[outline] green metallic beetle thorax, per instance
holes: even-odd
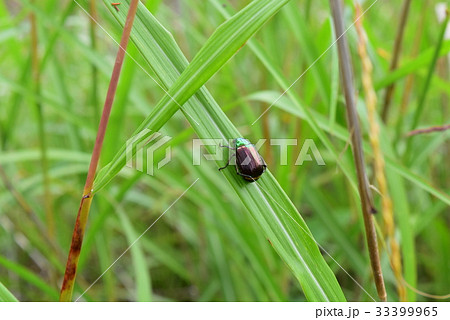
[[[250,146],[252,145],[249,140],[248,140],[244,138],[237,138],[235,142],[236,148],[238,148],[244,146]]]

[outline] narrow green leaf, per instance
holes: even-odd
[[[382,79],[375,84],[375,89],[378,90],[382,89],[404,77],[415,72],[421,68],[425,67],[429,65],[433,59],[435,48],[430,48],[422,53],[417,57],[405,63],[394,71],[389,73]],[[443,56],[447,55],[450,51],[450,40],[446,40],[442,42],[442,46],[440,51],[439,56]]]
[[[52,287],[46,282],[32,272],[26,268],[16,263],[11,261],[4,257],[0,255],[0,265],[2,265],[6,268],[17,274],[17,275],[25,280],[30,284],[36,287],[44,293],[53,299],[57,300],[59,296],[59,291]]]
[[[131,248],[132,263],[135,271],[136,279],[136,300],[142,302],[147,302],[152,301],[151,282],[149,270],[146,260],[141,247],[143,245],[138,242],[134,242],[139,239],[139,235],[136,231],[128,218],[126,214],[119,204],[117,204],[113,207],[115,207],[117,213],[124,230],[127,240]]]

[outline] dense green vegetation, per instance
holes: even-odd
[[[276,0],[246,1],[193,0],[147,1],[138,9],[103,146],[86,233],[83,244],[73,299],[92,301],[366,301],[377,300],[364,233],[356,175],[349,138],[332,20],[328,1]],[[53,301],[58,299],[71,237],[113,65],[129,2],[113,7],[109,1],[22,1],[0,1],[0,283],[0,300]],[[449,44],[435,10],[438,1],[412,1],[397,70],[389,71],[402,2],[361,1],[368,54],[374,69],[372,79],[378,100],[379,140],[386,165],[386,174],[395,222],[395,239],[399,246],[408,301],[435,301],[434,297],[419,295],[412,288],[436,295],[446,295],[450,286],[449,154],[448,130],[407,136],[411,130],[442,126],[449,123]],[[392,258],[373,161],[369,121],[362,81],[362,68],[354,22],[356,17],[355,2],[345,1],[345,20],[354,73],[358,108],[364,140],[365,161],[373,191],[382,267],[389,301],[399,301],[398,282],[391,267]],[[226,164],[228,153],[220,160],[193,165],[193,139],[231,139],[242,135],[253,142],[268,139],[259,150],[270,168],[257,183],[249,183],[237,176],[232,166],[221,172],[216,169]],[[126,167],[126,141],[146,127],[170,137],[171,161],[151,175]],[[311,161],[295,164],[303,144],[312,140],[326,165]],[[282,164],[283,150],[269,139],[299,139],[287,148],[287,165]],[[395,84],[389,113],[381,118],[386,87]],[[155,160],[164,159],[166,149],[157,149]],[[215,153],[215,147],[202,148],[204,153]],[[91,23],[87,11],[93,15],[98,24]]]

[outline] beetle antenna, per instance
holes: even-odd
[[[223,148],[227,148],[231,150],[233,150],[235,149],[229,146],[222,145],[218,145]]]

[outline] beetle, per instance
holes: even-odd
[[[227,163],[224,167],[219,168],[219,172],[220,171],[228,167],[232,158],[236,155],[236,173],[241,176],[246,180],[250,182],[254,182],[259,179],[261,175],[265,172],[267,166],[264,160],[258,152],[253,144],[248,140],[244,138],[238,138],[234,140],[234,148],[227,146],[223,146],[235,151],[234,155],[231,155]]]

